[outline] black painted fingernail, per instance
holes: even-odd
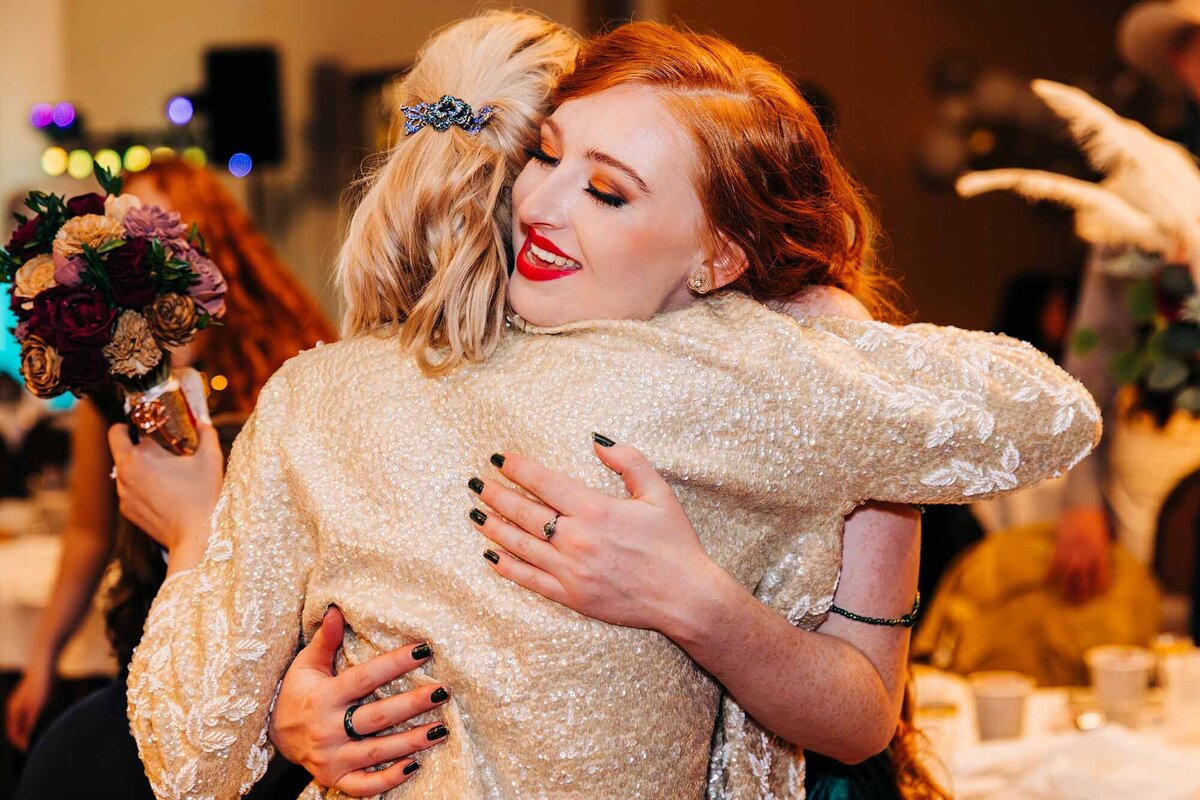
[[[484,552],[483,557],[494,564],[498,564],[499,560],[499,555],[495,552],[489,549]]]
[[[617,443],[608,437],[596,432],[592,432],[592,439],[598,444],[604,447],[611,447]]]
[[[433,652],[427,643],[423,643],[414,647],[411,653],[411,657],[415,660],[422,660],[430,658]]]
[[[478,509],[471,509],[469,512],[470,519],[476,524],[480,526],[484,525],[487,519],[487,515]]]
[[[481,494],[484,487],[483,481],[476,477],[472,477],[468,482],[469,489],[477,494]]]
[[[409,764],[403,768],[402,772],[406,775],[410,775],[420,769],[421,765],[419,761],[414,760]]]
[[[431,702],[440,703],[448,699],[449,695],[447,690],[443,687],[439,687],[431,693],[430,698]]]
[[[491,463],[498,468],[502,468],[505,462],[505,458],[502,454],[496,453],[490,456]]]
[[[444,725],[438,725],[428,731],[426,735],[428,740],[433,741],[444,738],[449,735],[449,729]]]

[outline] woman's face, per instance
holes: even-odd
[[[565,103],[542,125],[540,143],[513,186],[513,244],[516,267],[507,292],[512,308],[528,322],[545,326],[590,319],[643,319],[693,302],[685,282],[690,274],[708,268],[704,215],[694,184],[695,147],[650,87],[622,87]]]

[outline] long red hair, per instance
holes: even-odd
[[[836,156],[812,108],[777,66],[722,39],[650,22],[633,22],[583,43],[574,70],[559,82],[551,106],[628,84],[659,88],[676,121],[688,131],[699,155],[696,186],[713,235],[723,236],[743,250],[750,266],[731,286],[763,301],[790,297],[809,284],[832,285],[853,293],[878,319],[898,318],[894,302],[895,281],[878,270],[875,242],[876,224],[860,189]]]
[[[209,170],[192,166],[178,159],[157,160],[144,171],[127,178],[127,183],[147,181],[165,197],[186,222],[195,223],[205,240],[209,254],[227,280],[226,313],[220,326],[213,326],[197,337],[201,364],[212,374],[223,374],[228,380],[227,389],[213,395],[214,411],[249,414],[265,381],[289,358],[321,341],[331,342],[337,334],[313,298],[282,263],[241,206]]]

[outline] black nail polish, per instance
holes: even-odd
[[[487,519],[487,515],[478,509],[471,509],[469,512],[470,519],[476,524],[480,526],[484,525]]]
[[[484,552],[483,557],[494,564],[499,564],[499,555],[495,552],[489,549]]]
[[[449,695],[447,690],[443,687],[439,687],[431,693],[430,698],[431,702],[440,703],[448,699]]]
[[[493,465],[498,468],[502,468],[505,462],[505,458],[502,454],[496,453],[490,456],[490,460]]]
[[[477,494],[481,494],[484,487],[483,481],[476,477],[472,477],[468,482],[468,488]]]
[[[403,768],[402,772],[406,775],[410,775],[420,769],[421,765],[419,761],[414,760],[409,764]]]
[[[446,737],[449,733],[449,729],[444,725],[438,725],[428,731],[426,735],[428,740],[435,741]]]
[[[415,660],[422,660],[430,658],[433,652],[427,643],[423,643],[414,647],[411,653],[411,657]]]
[[[596,432],[592,432],[592,439],[598,444],[604,447],[611,447],[617,443],[608,437]]]

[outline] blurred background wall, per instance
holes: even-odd
[[[856,177],[874,194],[891,246],[888,261],[901,272],[907,292],[924,320],[970,327],[989,327],[1002,285],[1015,273],[1035,267],[1061,271],[1077,267],[1081,257],[1065,215],[1036,213],[1022,200],[999,194],[965,202],[948,192],[930,192],[922,187],[913,169],[914,151],[936,112],[930,74],[938,57],[945,52],[967,52],[982,66],[1006,69],[1025,79],[1041,77],[1090,86],[1119,70],[1113,44],[1115,23],[1128,0],[844,0],[840,2],[769,0],[735,3],[724,0],[667,0],[667,13],[696,26],[711,29],[786,66],[794,78],[816,82],[831,94],[839,119],[838,142]]]
[[[782,63],[794,77],[815,82],[829,92],[839,116],[838,142],[854,172],[875,196],[891,246],[887,260],[904,276],[906,288],[922,319],[975,327],[989,326],[1001,285],[1014,273],[1034,267],[1068,272],[1081,259],[1064,215],[1035,211],[1016,199],[997,195],[967,202],[923,187],[913,167],[914,154],[937,109],[929,75],[939,57],[950,51],[968,52],[982,66],[1004,69],[1021,78],[1046,77],[1093,86],[1117,73],[1112,27],[1129,0],[852,0],[836,3],[813,0],[645,0],[640,3],[605,0],[536,0],[528,5],[572,26],[627,11],[710,29]],[[475,0],[449,0],[436,4],[406,0],[215,0],[185,5],[135,0],[0,0],[0,198],[36,185],[70,193],[91,184],[41,175],[37,159],[46,142],[27,122],[32,103],[64,97],[77,104],[94,130],[161,127],[164,103],[173,94],[198,88],[203,78],[203,50],[214,45],[267,44],[279,47],[287,160],[259,175],[255,210],[282,255],[335,315],[338,309],[327,279],[338,236],[336,201],[309,191],[308,176],[335,155],[313,147],[313,70],[318,64],[335,63],[350,71],[384,70],[407,64],[430,31],[479,7]],[[231,181],[245,194],[248,182]]]

